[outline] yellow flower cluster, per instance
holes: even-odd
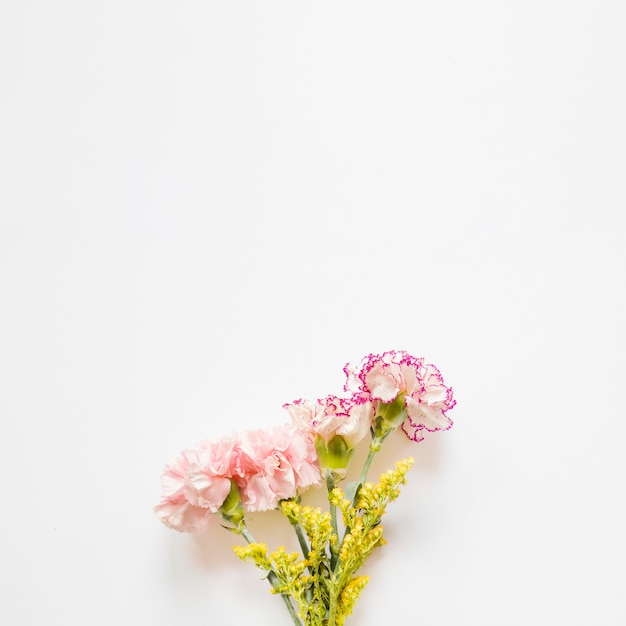
[[[338,487],[330,495],[330,502],[339,508],[342,514],[345,530],[338,561],[331,580],[331,616],[335,621],[329,623],[341,625],[352,611],[356,599],[369,580],[365,576],[357,577],[356,573],[375,548],[384,544],[383,529],[380,522],[388,503],[394,501],[400,494],[400,486],[406,482],[406,475],[413,463],[413,458],[408,458],[396,463],[396,469],[388,471],[380,477],[379,484],[366,483],[358,488],[352,503]],[[336,615],[332,614],[333,605],[336,605]]]
[[[298,531],[303,530],[302,540],[304,559],[282,547],[268,554],[266,544],[256,543],[234,548],[236,554],[243,560],[252,562],[267,573],[274,592],[293,597],[298,607],[298,615],[305,626],[342,626],[351,613],[357,599],[369,580],[367,576],[357,576],[358,571],[375,548],[384,544],[383,531],[380,521],[387,505],[398,497],[401,485],[406,482],[405,477],[414,460],[410,458],[397,462],[396,469],[383,473],[378,484],[366,483],[359,487],[351,501],[340,488],[335,488],[329,496],[330,503],[341,511],[344,527],[341,542],[334,530],[330,514],[321,509],[302,505],[294,500],[283,501],[280,506],[283,513]]]
[[[400,486],[406,483],[406,475],[412,466],[414,461],[413,457],[396,462],[396,470],[389,470],[380,476],[379,484],[366,483],[362,486],[357,495],[356,509],[363,511],[364,516],[372,516],[374,520],[379,520],[385,512],[385,508],[388,503],[394,501],[399,496],[400,490]]]

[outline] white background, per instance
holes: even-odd
[[[387,349],[404,349],[439,366],[457,398],[453,428],[416,446],[396,437],[376,462],[373,477],[402,454],[417,457],[408,484],[386,519],[388,543],[365,567],[372,579],[348,623],[369,626],[394,621],[432,626],[625,625],[626,539],[624,420],[626,238],[624,232],[626,148],[624,3],[603,1],[455,2],[145,1],[44,2],[4,2],[0,11],[0,481],[2,500],[0,523],[0,621],[4,626],[290,624],[288,614],[252,565],[239,562],[229,548],[237,538],[218,528],[199,539],[163,527],[153,515],[163,463],[204,437],[287,422],[283,402],[341,392],[344,364]],[[252,521],[252,530],[275,546],[286,537],[273,513]]]

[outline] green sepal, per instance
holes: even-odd
[[[344,480],[347,469],[355,448],[351,448],[342,436],[336,435],[327,441],[322,437],[318,435],[315,439],[315,445],[322,475],[326,474],[324,470],[330,470],[334,480]]]
[[[373,439],[378,445],[378,450],[382,442],[388,435],[399,427],[407,417],[407,412],[404,393],[400,393],[395,399],[387,403],[378,400],[373,425],[374,434]]]
[[[235,532],[239,532],[244,523],[244,511],[238,486],[232,478],[230,480],[231,485],[229,493],[224,501],[218,510],[218,514],[221,519],[232,524],[235,528],[231,529]]]

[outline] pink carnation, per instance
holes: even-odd
[[[196,450],[187,451],[187,456],[189,463],[185,478],[184,494],[191,504],[209,509],[213,513],[217,512],[229,493],[231,486],[232,469],[234,461],[237,457],[238,442],[232,437],[225,437],[217,440],[202,442]]]
[[[314,446],[307,436],[290,423],[267,430],[255,430],[242,433],[240,440],[240,462],[241,476],[235,479],[239,486],[244,507],[248,511],[262,511],[275,508],[279,500],[295,497],[299,491],[320,482],[320,471]]]
[[[202,532],[208,529],[211,515],[208,509],[191,504],[185,495],[185,481],[189,465],[189,455],[196,451],[184,451],[172,462],[166,465],[161,478],[162,492],[161,501],[154,507],[154,511],[157,516],[164,524],[173,529],[182,532]]]
[[[213,514],[217,513],[230,493],[232,479],[239,489],[244,509],[249,512],[262,511],[275,508],[279,500],[294,497],[302,490],[320,482],[320,471],[314,446],[307,436],[290,423],[268,430],[254,430],[211,441],[204,441],[194,449],[185,450],[171,463],[166,466],[162,475],[162,499],[153,509],[161,521],[169,527],[182,532],[202,532],[208,528]]]
[[[319,436],[327,442],[337,435],[342,436],[350,448],[354,448],[365,436],[369,432],[374,412],[373,404],[357,394],[351,398],[340,398],[333,395],[313,402],[305,400],[296,400],[291,404],[283,405],[298,428],[315,436]]]
[[[433,432],[450,428],[453,422],[445,413],[456,405],[451,388],[445,386],[439,370],[433,365],[424,363],[424,359],[414,357],[403,351],[389,351],[379,355],[368,355],[356,366],[346,365],[343,371],[347,374],[346,391],[368,394],[371,398],[388,404],[396,399],[399,394],[403,394],[408,416],[402,427],[407,436],[415,441],[422,440],[421,430]]]

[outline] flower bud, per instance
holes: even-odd
[[[315,439],[315,445],[319,461],[321,474],[325,476],[326,470],[330,470],[335,480],[342,480],[346,475],[347,468],[355,448],[350,448],[344,437],[336,435],[326,442],[323,437],[318,435]]]

